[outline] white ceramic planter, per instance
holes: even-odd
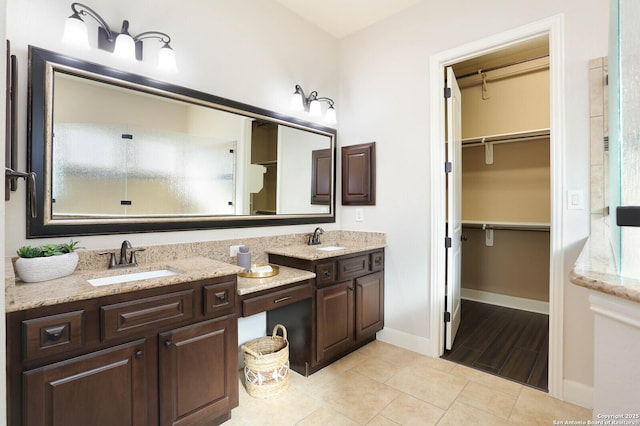
[[[23,282],[39,282],[63,277],[73,273],[78,263],[78,254],[75,252],[65,254],[47,257],[29,258],[16,258],[15,265],[16,272]]]

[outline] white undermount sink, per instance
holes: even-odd
[[[159,270],[155,270],[142,272],[130,273],[99,278],[91,279],[87,281],[94,286],[101,286],[143,280],[177,275],[179,273],[166,269]]]
[[[317,250],[324,251],[329,251],[327,252],[334,251],[342,250],[346,249],[346,247],[338,246],[325,246],[323,247],[317,247]]]

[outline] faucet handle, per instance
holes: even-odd
[[[131,249],[130,252],[130,259],[129,263],[133,266],[137,265],[136,252],[144,251],[147,249],[143,248],[138,248],[136,249]]]
[[[110,255],[108,266],[109,270],[110,269],[116,266],[115,257],[115,252],[113,251],[106,251],[104,252],[99,252],[100,255]]]

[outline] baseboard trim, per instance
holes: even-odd
[[[440,355],[431,353],[431,341],[427,338],[421,337],[391,328],[386,327],[376,334],[376,339],[409,350],[425,355],[433,357],[437,357]]]
[[[506,307],[544,314],[549,314],[549,303],[536,300],[522,298],[498,294],[471,289],[461,288],[461,298],[464,299]]]
[[[580,406],[592,410],[594,406],[594,390],[592,386],[565,379],[563,382],[563,394],[565,402],[569,402]]]

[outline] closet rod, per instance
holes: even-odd
[[[482,72],[489,72],[508,67],[540,59],[549,57],[548,53],[547,55],[542,55],[537,57],[529,58],[504,64],[497,66],[486,68],[481,68],[474,72],[469,73],[461,76],[455,76],[459,80],[468,77],[475,76]]]
[[[500,230],[520,230],[525,231],[550,232],[550,224],[544,223],[516,222],[493,222],[471,221],[462,221],[463,227],[473,228],[477,228],[485,230],[489,229]]]
[[[538,130],[491,135],[483,137],[477,137],[462,139],[462,146],[480,146],[489,143],[507,143],[540,139],[550,136],[550,129],[536,129]]]

